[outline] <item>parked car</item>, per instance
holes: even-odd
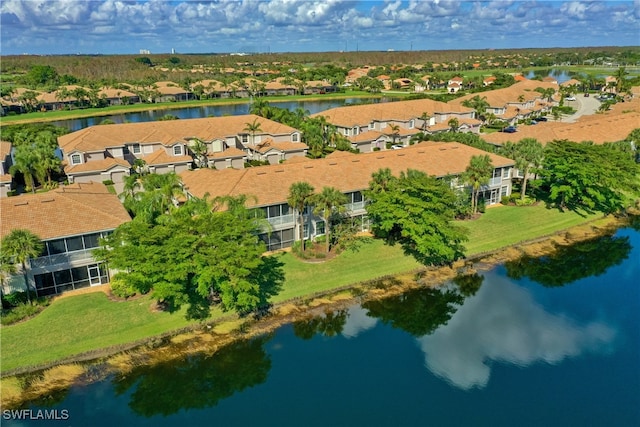
[[[576,101],[576,98],[573,96],[568,96],[570,97],[566,97],[565,100],[568,101]]]
[[[589,93],[584,93],[584,97],[589,97]]]
[[[403,145],[401,145],[395,144],[397,145],[392,145],[392,147],[391,148],[395,150],[404,148]]]
[[[547,117],[539,117],[535,120],[538,122],[546,122],[548,121]]]
[[[508,126],[502,130],[502,132],[509,133],[515,133],[517,131],[516,127],[512,126]]]

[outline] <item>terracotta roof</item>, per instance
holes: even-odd
[[[343,127],[364,126],[374,121],[389,121],[393,120],[402,121],[418,118],[425,112],[432,116],[437,113],[465,113],[472,112],[473,109],[450,103],[446,103],[435,101],[428,99],[419,99],[415,100],[401,101],[339,107],[327,110],[311,115],[311,117],[325,116],[329,123]]]
[[[147,165],[157,165],[176,164],[189,163],[193,162],[193,158],[188,155],[172,156],[166,153],[165,149],[161,149],[143,157],[140,159],[144,160]]]
[[[112,169],[113,167],[120,166],[130,170],[131,166],[126,160],[122,159],[108,157],[101,160],[92,160],[81,164],[75,165],[71,165],[67,164],[63,167],[66,174],[76,174],[86,172],[103,172]]]
[[[283,142],[275,142],[269,138],[267,141],[263,143],[256,146],[256,151],[261,153],[265,153],[271,150],[276,150],[284,152],[291,152],[302,151],[308,149],[307,145],[303,143]]]
[[[209,153],[208,152],[207,157],[212,158],[228,158],[237,157],[241,158],[247,156],[247,154],[245,151],[238,149],[234,147],[231,147],[221,152]]]
[[[640,127],[640,112],[630,112],[630,113],[610,115],[598,115],[573,123],[551,122],[542,122],[534,126],[518,126],[518,132],[512,134],[497,132],[481,136],[488,142],[501,145],[508,141],[516,142],[524,138],[534,138],[543,144],[556,140],[566,139],[577,142],[590,141],[599,144],[624,140],[632,130]]]
[[[522,96],[525,102],[543,98],[542,94],[534,90],[539,87],[544,88],[552,88],[557,90],[557,85],[538,81],[528,80],[516,83],[509,87],[479,93],[469,94],[456,99],[449,102],[449,104],[456,105],[462,105],[462,103],[477,96],[484,97],[491,107],[496,108],[503,108],[509,103],[515,103],[520,102],[519,99]]]
[[[63,187],[44,193],[23,195],[0,199],[0,237],[5,237],[12,229],[27,229],[39,236],[43,240],[113,229],[123,223],[130,221],[130,217],[116,196],[110,193],[102,183],[83,183]]]
[[[205,169],[182,172],[181,177],[188,191],[192,196],[201,197],[208,193],[214,197],[228,195],[252,195],[257,197],[256,206],[262,206],[286,202],[290,185],[295,182],[306,181],[318,190],[325,186],[332,186],[343,192],[362,190],[368,187],[372,173],[382,168],[390,168],[395,175],[410,168],[420,170],[432,175],[440,177],[463,172],[468,165],[472,156],[489,154],[495,167],[513,166],[514,162],[509,159],[458,143],[440,143],[418,144],[399,150],[392,150],[354,155],[335,156],[298,163],[289,163],[238,170],[230,169],[219,170]]]
[[[7,141],[0,141],[0,161],[4,161],[4,158],[10,154],[12,146],[12,143]]]
[[[244,129],[256,119],[262,131],[255,134],[281,135],[294,133],[297,129],[254,115],[240,115],[236,116],[213,117],[197,119],[188,119],[131,123],[91,126],[75,132],[64,135],[58,138],[59,146],[67,154],[75,150],[83,152],[94,151],[101,151],[108,147],[119,147],[127,143],[150,143],[159,142],[167,146],[179,142],[184,142],[185,138],[196,137],[204,141],[210,141],[240,134],[247,133]]]

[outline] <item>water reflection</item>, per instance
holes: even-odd
[[[609,267],[621,264],[629,255],[632,249],[628,236],[605,236],[575,244],[571,246],[559,246],[552,255],[537,258],[525,256],[517,260],[506,262],[505,266],[508,276],[515,279],[520,279],[526,277],[545,286],[550,287],[562,286],[590,276],[599,276],[605,273]]]
[[[367,315],[379,319],[384,323],[403,330],[416,337],[430,334],[450,320],[457,309],[464,301],[464,296],[455,288],[444,288],[422,288],[410,291],[393,297],[365,302],[362,307],[367,310]]]
[[[194,107],[183,107],[161,108],[154,110],[126,113],[103,116],[54,121],[54,125],[67,128],[71,131],[76,131],[91,126],[98,125],[104,120],[111,120],[117,124],[133,122],[141,122],[156,121],[166,115],[172,115],[182,119],[243,115],[249,113],[250,101],[245,103],[222,105],[213,105]],[[300,108],[312,114],[340,106],[367,103],[390,102],[399,98],[384,98],[360,98],[330,99],[310,101],[304,101],[268,102],[272,106],[293,111]]]
[[[426,366],[434,374],[445,379],[451,384],[464,390],[485,387],[489,380],[492,362],[505,362],[521,366],[527,366],[541,362],[556,364],[570,357],[575,357],[587,352],[603,352],[611,348],[617,333],[612,327],[596,320],[581,326],[565,315],[549,313],[535,301],[527,290],[514,284],[505,278],[492,275],[488,284],[480,288],[475,296],[467,298],[447,324],[435,330],[432,334],[417,339],[425,355]]]
[[[117,395],[127,394],[131,388],[135,388],[131,394],[129,406],[136,414],[148,417],[156,415],[170,415],[184,409],[192,409],[212,407],[218,404],[221,400],[245,389],[266,382],[271,366],[271,360],[264,347],[273,336],[269,335],[255,339],[244,341],[224,347],[212,356],[194,356],[178,362],[173,361],[151,367],[145,366],[137,368],[125,376],[114,379],[114,388]]]

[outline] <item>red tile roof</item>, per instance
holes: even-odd
[[[461,173],[466,169],[472,156],[489,154],[495,167],[513,166],[514,162],[506,158],[454,142],[455,143],[422,143],[399,150],[391,150],[353,155],[345,154],[328,156],[328,158],[251,168],[241,170],[227,169],[222,170],[202,169],[183,172],[181,178],[190,194],[197,197],[203,197],[208,192],[212,197],[243,194],[256,196],[255,206],[262,206],[286,202],[290,185],[295,182],[306,181],[319,190],[325,186],[332,186],[343,192],[362,190],[368,187],[372,173],[382,168],[390,168],[395,175],[408,169],[416,169],[438,177]]]
[[[5,237],[12,229],[26,229],[39,236],[43,240],[113,229],[121,224],[130,221],[130,217],[116,196],[110,193],[102,183],[83,183],[66,186],[46,193],[28,194],[0,199],[0,237]]]

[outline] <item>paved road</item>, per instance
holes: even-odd
[[[575,95],[576,101],[565,101],[565,105],[575,108],[576,112],[570,116],[566,116],[561,119],[562,122],[573,123],[579,118],[584,115],[591,115],[595,114],[598,109],[600,105],[600,101],[595,98],[594,94],[590,94],[590,96],[585,98],[583,94]]]

